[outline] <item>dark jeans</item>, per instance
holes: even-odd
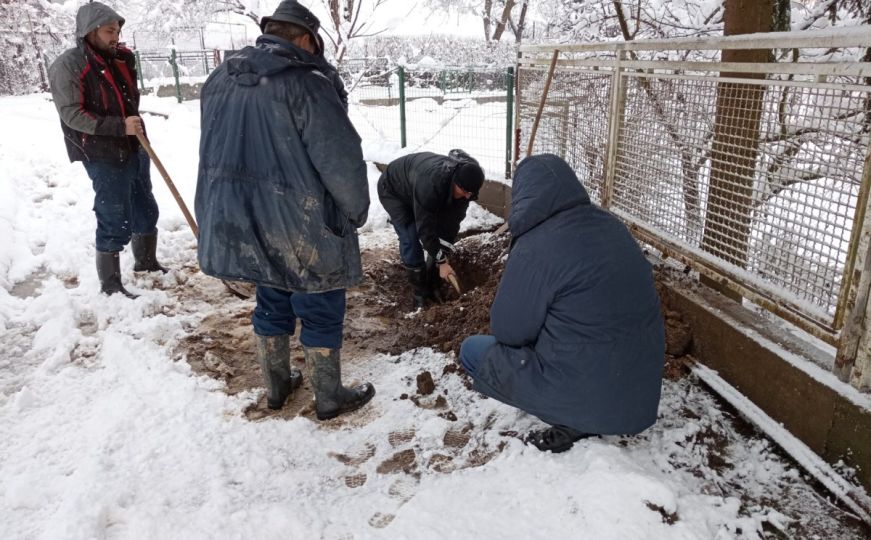
[[[417,230],[414,222],[402,225],[392,222],[393,226],[399,238],[400,257],[403,264],[407,267],[419,268],[425,265],[424,253],[419,239]]]
[[[461,345],[460,354],[460,362],[469,375],[474,377],[478,366],[488,349],[497,342],[496,337],[489,335],[473,335],[465,339]]]
[[[94,162],[82,162],[91,180],[95,194],[93,209],[97,218],[96,241],[96,250],[106,252],[119,252],[128,244],[133,234],[155,234],[159,211],[153,195],[150,177],[150,161],[146,152],[140,148],[138,155],[134,155],[122,165]]]
[[[263,336],[294,335],[296,317],[301,320],[302,328],[299,339],[303,346],[336,349],[341,348],[344,316],[346,304],[346,290],[342,289],[321,293],[294,293],[264,286],[256,286],[256,305],[252,318],[252,322],[255,334]]]

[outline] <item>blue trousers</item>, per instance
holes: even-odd
[[[460,362],[468,374],[474,378],[478,366],[489,348],[494,345],[497,341],[495,337],[490,335],[473,335],[465,339],[461,345],[460,352]]]
[[[425,266],[425,260],[424,253],[419,238],[415,222],[401,225],[394,222],[393,225],[399,239],[400,257],[403,264],[407,267],[419,268]]]
[[[93,210],[97,218],[96,241],[96,250],[106,252],[119,252],[128,244],[133,234],[155,234],[159,212],[158,207],[153,195],[150,177],[150,161],[146,152],[140,148],[139,153],[133,155],[122,165],[94,162],[82,162],[91,180],[95,194]]]
[[[342,289],[321,293],[296,293],[258,285],[256,289],[256,305],[252,318],[255,335],[265,336],[294,335],[297,316],[301,321],[302,327],[299,339],[303,346],[335,349],[342,348],[343,325],[346,303],[346,290]]]

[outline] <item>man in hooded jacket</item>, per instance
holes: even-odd
[[[248,281],[257,285],[255,310],[252,319],[256,340],[256,351],[267,389],[267,405],[279,410],[303,378],[299,370],[290,367],[289,337],[295,333],[296,318],[301,319],[300,339],[315,396],[317,418],[324,420],[361,408],[375,395],[374,387],[369,382],[349,389],[341,384],[340,353],[347,288],[362,281],[362,269],[356,229],[366,222],[369,203],[367,175],[358,135],[348,117],[343,86],[334,68],[324,58],[318,18],[294,0],[283,0],[272,15],[261,19],[262,34],[254,45],[231,56],[212,73],[202,89],[200,158],[195,208],[200,227],[198,259],[203,273],[225,279]]]
[[[626,227],[612,214],[590,203],[589,196],[568,164],[556,155],[544,154],[524,159],[517,168],[513,184],[509,228],[513,237],[510,252],[491,310],[491,336],[471,336],[461,346],[460,359],[478,391],[537,416],[552,426],[530,434],[528,441],[543,451],[563,452],[582,437],[594,434],[637,434],[656,421],[664,359],[664,327],[650,265]]]
[[[437,299],[438,279],[447,279],[454,272],[450,264],[453,245],[471,200],[475,200],[484,182],[484,173],[477,161],[462,150],[454,149],[446,156],[429,152],[408,154],[391,162],[379,179],[377,186],[380,201],[387,212],[399,239],[400,257],[412,288],[415,308],[423,308],[428,300]]]
[[[136,298],[124,288],[121,279],[119,253],[129,241],[135,259],[134,271],[167,271],[156,259],[158,207],[152,193],[149,158],[141,148],[136,135],[145,133],[138,109],[140,96],[136,84],[137,74],[134,54],[118,42],[125,19],[109,7],[97,1],[82,5],[76,16],[76,46],[62,53],[49,68],[50,84],[54,102],[59,114],[68,156],[71,162],[81,161],[92,182],[95,193],[93,209],[97,218],[96,241],[96,265],[102,293],[109,294],[120,292],[131,298]]]

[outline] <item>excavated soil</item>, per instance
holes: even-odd
[[[444,283],[441,290],[445,303],[432,305],[424,310],[413,311],[411,291],[403,267],[399,264],[395,250],[371,249],[363,252],[364,284],[348,291],[342,358],[343,364],[351,364],[374,353],[396,354],[422,346],[430,346],[443,352],[458,351],[463,338],[474,333],[487,333],[489,329],[489,310],[503,265],[508,243],[507,236],[498,237],[489,232],[476,232],[458,241],[454,266],[460,280],[462,295]],[[180,345],[177,354],[184,355],[194,371],[224,380],[229,395],[262,388],[262,378],[254,353],[254,338],[250,321],[253,310],[253,301],[228,303],[227,308],[206,317]],[[245,414],[253,420],[275,415],[287,418],[303,415],[313,417],[312,392],[305,378],[303,385],[280,411],[270,411],[265,404],[265,396]],[[297,341],[291,339],[291,364],[304,370],[303,352]],[[421,381],[422,394],[433,379],[431,374],[428,381]],[[341,417],[331,422],[341,423]]]
[[[438,293],[446,300],[442,304],[435,303],[420,311],[413,311],[412,294],[403,267],[391,261],[378,260],[371,264],[364,263],[364,270],[376,293],[362,299],[365,305],[379,316],[389,328],[389,335],[375,340],[378,352],[397,354],[418,347],[427,346],[443,352],[458,352],[463,339],[469,335],[489,332],[489,312],[503,267],[508,245],[508,237],[485,233],[467,237],[459,242],[452,261],[462,293],[459,293],[446,283],[442,283]],[[355,335],[345,337],[354,340]]]
[[[363,252],[363,266],[366,279],[362,285],[348,291],[347,308],[342,356],[344,365],[351,364],[374,353],[398,354],[419,347],[427,346],[443,352],[458,352],[463,339],[469,335],[489,332],[489,312],[507,256],[509,239],[507,235],[498,236],[490,231],[473,231],[458,242],[453,264],[458,275],[462,294],[443,282],[440,291],[445,301],[417,311],[413,309],[411,291],[403,267],[399,264],[395,249],[371,249]],[[254,353],[254,338],[250,321],[254,302],[229,302],[226,308],[207,317],[181,344],[177,353],[184,356],[196,372],[223,380],[230,395],[262,388],[262,378]],[[677,312],[665,310],[667,344],[665,373],[667,378],[678,379],[686,375],[687,369],[681,359],[690,351],[692,331]],[[251,420],[272,416],[291,418],[301,414],[313,418],[312,392],[306,377],[304,384],[279,412],[266,409],[265,397],[245,412]],[[432,382],[444,373],[422,373],[418,383],[416,396],[396,396],[414,400],[431,392]],[[291,339],[291,363],[304,371],[303,352],[297,340]],[[459,366],[447,366],[446,371],[463,371]],[[342,423],[342,416],[331,423]]]

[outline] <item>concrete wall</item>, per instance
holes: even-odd
[[[747,397],[829,463],[843,462],[857,469],[857,477],[867,490],[871,490],[871,419],[870,398],[838,380],[831,372],[832,354],[812,345],[764,317],[709,289],[660,276],[665,284],[663,302],[669,309],[679,312],[692,329],[691,354],[699,361],[718,372],[721,377]]]

